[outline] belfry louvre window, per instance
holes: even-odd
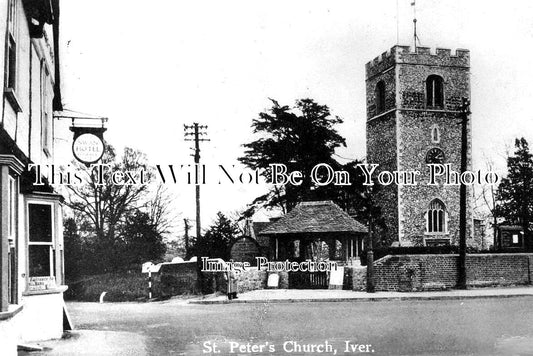
[[[443,81],[442,77],[435,75],[430,75],[426,81],[426,91],[427,107],[443,107],[444,105]]]
[[[444,204],[439,200],[435,198],[430,204],[426,214],[427,226],[426,231],[429,233],[446,233],[446,210]]]
[[[375,97],[376,113],[380,113],[384,111],[385,109],[385,84],[383,81],[379,81],[376,86],[375,93]]]
[[[54,259],[53,240],[53,216],[52,218],[53,209],[52,205],[46,204],[28,203],[29,234],[29,277],[54,277],[54,267],[55,263]]]

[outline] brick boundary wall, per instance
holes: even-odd
[[[389,255],[375,261],[375,286],[377,291],[411,291],[440,290],[452,288],[456,286],[458,275],[458,255],[448,254],[429,254],[425,255]],[[521,253],[514,254],[473,254],[467,255],[466,263],[467,271],[467,286],[473,287],[520,285],[531,284],[533,279],[533,254]],[[353,269],[351,274],[353,290],[361,291],[366,289],[366,267]]]

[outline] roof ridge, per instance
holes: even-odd
[[[367,231],[366,226],[352,217],[331,200],[324,200],[322,201],[316,201],[300,202],[289,212],[274,222],[268,225],[260,234],[296,233],[305,232],[348,232],[363,233]]]
[[[309,206],[324,205],[332,204],[337,205],[331,200],[324,200],[320,201],[306,201],[300,202],[296,205],[306,206]]]

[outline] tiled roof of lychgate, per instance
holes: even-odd
[[[302,202],[298,204],[287,214],[275,222],[271,223],[264,230],[260,231],[260,235],[307,233],[366,233],[367,229],[364,225],[352,218],[332,201],[314,201],[312,202]]]
[[[256,236],[260,233],[268,226],[272,223],[270,222],[253,222],[253,230],[254,236]]]

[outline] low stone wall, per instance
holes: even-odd
[[[349,267],[346,269],[350,271],[348,275],[349,281],[345,279],[345,285],[349,285],[351,290],[358,291],[366,291],[366,286],[367,270],[366,266],[360,266],[358,267]]]
[[[245,271],[239,272],[235,274],[237,278],[238,293],[267,288],[268,277],[269,273],[264,270],[260,270],[256,267],[250,267]],[[210,285],[210,291],[212,292],[216,291],[226,293],[227,289],[227,282],[224,276],[224,272],[218,272],[214,273],[204,274],[204,279],[209,281],[205,283]],[[276,272],[279,276],[279,282],[278,289],[286,289],[289,287],[288,280],[288,272]]]
[[[237,277],[238,289],[239,293],[255,290],[267,288],[268,277],[269,273],[264,270],[260,270],[256,267],[252,267],[244,271],[239,273]],[[289,283],[288,272],[276,272],[279,276],[279,280],[278,289],[288,289]]]
[[[267,285],[267,272],[263,270],[259,270],[255,267],[246,270],[237,274],[237,284],[239,293],[260,289],[265,289]]]
[[[375,276],[375,286],[377,291],[417,291],[446,289],[455,287],[457,283],[459,256],[448,254],[436,254],[434,255],[390,255],[376,261],[374,266]],[[519,253],[515,254],[473,254],[467,255],[466,263],[467,273],[467,285],[472,287],[481,286],[498,286],[531,284],[533,277],[533,254]],[[354,269],[352,276],[353,290],[366,290],[366,268],[361,269]]]
[[[184,262],[180,263],[168,263],[162,264],[159,273],[153,275],[154,277],[154,291],[156,296],[167,297],[184,294],[195,294],[199,292],[199,279],[196,262]],[[204,284],[210,285],[212,281],[208,280]]]

